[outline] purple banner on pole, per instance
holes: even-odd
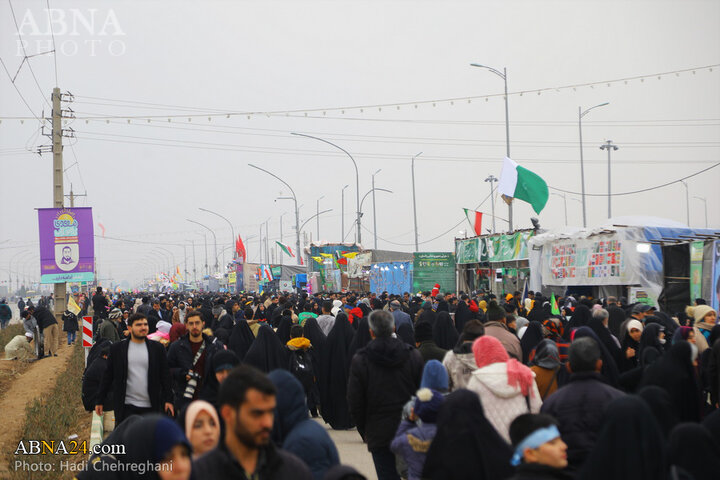
[[[94,233],[92,215],[92,210],[89,206],[82,208],[56,208],[38,209],[40,253],[41,263],[41,283],[90,282],[94,280]]]

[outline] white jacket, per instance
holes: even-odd
[[[456,354],[453,350],[449,350],[446,354],[442,362],[448,372],[450,381],[450,391],[454,391],[463,388],[467,388],[472,372],[478,369],[473,353]]]
[[[497,431],[507,442],[511,443],[509,433],[509,427],[512,421],[518,416],[525,413],[538,413],[542,405],[541,397],[535,382],[533,382],[531,393],[529,397],[530,403],[530,411],[528,411],[528,404],[525,396],[523,396],[519,387],[512,387],[508,383],[506,362],[490,364],[473,372],[467,387],[479,395],[484,414]]]

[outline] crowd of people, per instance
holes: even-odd
[[[95,465],[147,462],[172,466],[172,471],[149,472],[145,478],[364,479],[354,468],[341,465],[337,449],[321,422],[336,430],[356,429],[371,455],[378,479],[713,479],[720,470],[720,332],[716,312],[701,299],[673,316],[642,303],[628,305],[624,298],[548,298],[539,293],[511,293],[501,298],[482,292],[455,295],[432,292],[399,295],[347,293],[289,294],[122,294],[111,297],[101,290],[80,304],[93,307],[95,339],[83,378],[83,405],[108,420],[114,416],[115,428],[104,443],[128,445],[125,456],[97,455],[77,478],[136,478],[137,472],[112,473]],[[52,330],[42,311],[27,308],[22,315]],[[53,344],[46,345],[46,353],[53,354]]]

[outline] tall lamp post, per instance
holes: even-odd
[[[704,204],[704,212],[705,224],[705,228],[708,228],[708,220],[707,199],[704,197],[694,196],[692,197],[701,200]]]
[[[356,214],[356,241],[359,245],[361,242],[361,216],[360,207],[359,184],[359,173],[356,161],[351,154],[341,147],[333,143],[318,137],[313,136],[300,133],[293,132],[290,134],[298,136],[314,139],[330,145],[340,150],[350,158],[354,165],[356,176],[356,205],[357,209]]]
[[[232,240],[230,244],[232,246],[236,240],[235,234],[234,232],[234,228],[232,224],[227,218],[216,212],[208,209],[203,208],[199,208],[199,210],[216,215],[226,221],[230,227],[231,228]],[[233,251],[233,258],[234,260],[237,256],[237,252]],[[224,255],[223,257],[223,263],[224,261]]]
[[[300,241],[299,218],[299,211],[297,202],[297,198],[294,191],[290,185],[286,182],[276,175],[262,168],[252,164],[248,164],[248,165],[269,175],[275,178],[288,187],[292,195],[291,197],[279,197],[283,199],[290,198],[294,201],[295,218],[296,230],[296,238],[297,264],[300,265],[301,258],[300,257]]]
[[[565,193],[551,193],[551,195],[562,197],[564,202],[564,208],[565,224],[567,227],[568,223],[568,217],[567,202],[567,198]]]
[[[579,132],[580,154],[581,180],[582,215],[583,219],[583,228],[587,227],[586,205],[585,190],[585,185],[583,149],[582,128],[582,118],[589,113],[593,109],[605,106],[609,104],[609,102],[604,102],[606,103],[598,104],[583,111],[582,107],[578,107],[578,120]]]
[[[190,222],[198,225],[206,229],[211,232],[214,240],[214,253],[215,253],[214,257],[217,259],[217,241],[216,236],[214,231],[205,225],[198,222],[190,219],[185,219]],[[216,260],[214,268],[214,273],[217,273],[218,269],[218,264],[217,260]]]
[[[344,243],[345,236],[344,225],[344,192],[346,188],[350,185],[346,185],[342,188],[341,193],[341,232],[340,243]]]
[[[689,188],[687,184],[684,180],[681,180],[681,182],[685,188],[686,192],[686,222],[689,228],[690,224],[690,220],[689,198]]]
[[[376,214],[375,183],[375,176],[383,169],[379,169],[371,175],[372,182],[372,187],[371,192],[372,190],[373,210],[373,220],[374,242],[374,248],[376,251],[378,247],[377,244],[377,235]]]
[[[490,195],[491,199],[492,219],[492,234],[496,233],[495,205],[494,200],[494,183],[499,181],[494,175],[489,175],[484,181],[490,183],[491,191]]]
[[[506,140],[506,156],[510,159],[509,120],[508,98],[507,87],[507,72],[505,67],[502,72],[489,66],[473,63],[470,66],[486,69],[503,79],[504,83],[504,92],[505,114]],[[513,232],[513,208],[512,203],[508,203],[508,219],[510,232]]]
[[[608,219],[612,217],[611,210],[611,199],[612,201],[611,192],[611,151],[615,151],[619,149],[619,147],[612,144],[612,140],[608,140],[607,142],[599,147],[602,150],[607,150],[608,156]]]
[[[411,174],[412,184],[413,206],[414,228],[415,251],[418,252],[419,250],[418,236],[417,217],[416,202],[415,179],[415,170],[414,166],[415,164],[415,159],[420,156],[424,152],[420,152],[411,158]]]
[[[319,206],[320,200],[324,198],[324,194],[323,196],[319,197],[316,202],[316,220],[317,224],[316,225],[317,240],[319,243],[320,239],[320,226],[319,213],[320,211]]]

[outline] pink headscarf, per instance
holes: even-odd
[[[220,422],[216,411],[212,404],[203,400],[195,400],[188,405],[185,415],[185,433],[187,438],[189,439],[191,435],[194,422],[197,417],[202,411],[206,411],[213,419],[218,427],[220,429]]]
[[[524,396],[530,395],[534,396],[534,390],[531,388],[534,382],[534,373],[526,366],[514,359],[510,358],[507,352],[500,341],[496,338],[491,336],[481,336],[473,342],[472,349],[478,369],[496,363],[506,363],[508,382],[509,385],[515,388],[520,388],[521,392]]]

